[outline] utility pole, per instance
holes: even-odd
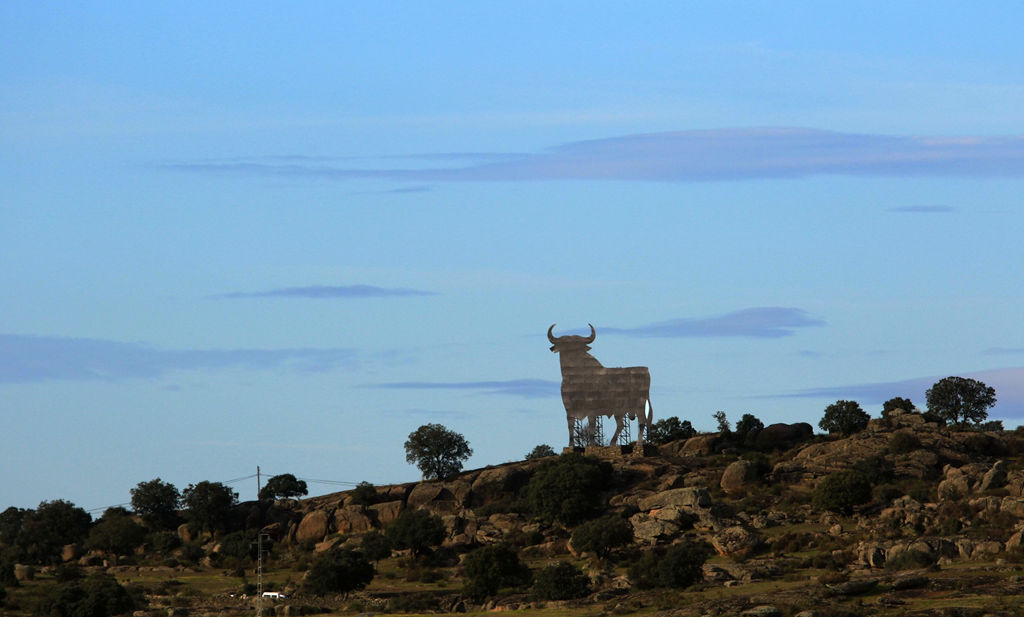
[[[257,617],[263,617],[263,552],[262,541],[263,535],[261,529],[257,535],[257,554],[258,558],[257,577]],[[257,498],[261,489],[260,474],[260,469],[257,465]]]

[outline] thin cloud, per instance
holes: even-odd
[[[987,349],[982,352],[987,355],[1013,355],[1024,354],[1024,348],[1015,348],[997,347]]]
[[[357,363],[357,353],[350,349],[319,349],[303,348],[279,349],[161,349],[147,345],[98,339],[7,334],[0,334],[0,383],[24,383],[57,380],[92,380],[113,381],[126,379],[155,378],[177,370],[207,370],[237,368],[260,370],[284,368],[301,372],[323,372]]]
[[[468,165],[424,168],[411,167],[353,168],[322,161],[303,161],[299,159],[168,163],[161,168],[183,172],[213,174],[244,174],[335,179],[377,179],[412,182],[592,180],[687,182],[775,178],[798,178],[816,175],[892,176],[954,176],[1019,177],[1024,175],[1024,137],[945,137],[857,134],[802,128],[736,128],[639,134],[567,143],[536,153],[470,155]],[[396,158],[459,159],[459,155],[443,154]]]
[[[891,212],[908,213],[923,213],[927,214],[940,213],[950,213],[956,211],[953,207],[941,205],[917,205],[915,206],[908,206],[888,208],[887,211]]]
[[[785,307],[754,307],[717,316],[701,318],[682,318],[659,322],[634,328],[602,328],[602,333],[606,333],[645,338],[652,337],[678,338],[687,337],[731,337],[776,338],[791,336],[800,328],[825,326],[825,321],[811,317],[801,309]]]
[[[484,394],[521,397],[522,398],[538,398],[554,396],[558,396],[560,389],[560,382],[538,379],[515,379],[517,380],[493,381],[437,382],[423,382],[415,381],[372,384],[366,387],[382,389],[453,390],[473,391]]]
[[[433,292],[406,288],[386,288],[368,285],[334,286],[324,286],[289,287],[255,292],[231,292],[214,296],[214,298],[227,299],[272,298],[346,299],[392,297],[426,296],[437,295]]]

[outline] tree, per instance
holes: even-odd
[[[670,546],[666,549],[653,549],[644,553],[628,570],[628,576],[633,585],[641,589],[666,588],[684,588],[700,580],[703,575],[703,565],[710,553],[706,545],[690,542]]]
[[[671,442],[690,438],[696,435],[696,431],[689,420],[680,421],[678,417],[672,416],[655,422],[651,426],[648,431],[647,440],[655,445],[662,445]]]
[[[567,525],[574,525],[597,514],[603,503],[600,492],[606,488],[611,472],[611,465],[574,453],[544,460],[537,469],[526,488],[526,503],[534,514],[547,520],[556,520]]]
[[[446,479],[456,475],[461,471],[464,462],[472,455],[473,451],[463,436],[438,424],[425,424],[410,434],[404,445],[407,463],[416,465],[423,475],[424,479]]]
[[[736,424],[735,434],[740,441],[744,440],[751,432],[763,430],[764,426],[763,422],[752,414],[746,413],[741,418]]]
[[[224,484],[217,482],[202,481],[195,485],[190,484],[182,493],[182,501],[191,524],[201,531],[223,531],[229,528],[234,506],[239,502],[237,493]]]
[[[831,511],[849,513],[856,506],[871,501],[871,484],[864,474],[855,470],[844,470],[831,473],[820,481],[812,493],[812,502],[818,508]]]
[[[558,563],[544,568],[535,575],[531,594],[539,600],[554,601],[566,600],[584,597],[590,593],[591,585],[590,577],[588,576],[576,566],[569,562],[559,561]]]
[[[294,498],[308,494],[307,484],[305,481],[299,480],[292,474],[288,473],[274,476],[269,479],[266,484],[259,492],[258,498],[261,500],[272,500],[284,498]]]
[[[556,452],[549,445],[544,444],[538,445],[525,456],[525,460],[531,460],[555,456]]]
[[[887,417],[895,410],[900,409],[906,412],[913,412],[916,408],[910,399],[899,397],[894,397],[884,402],[882,412],[881,414],[883,418]]]
[[[627,521],[617,516],[608,516],[581,523],[573,533],[571,537],[572,547],[578,551],[592,552],[601,558],[607,558],[613,549],[629,544],[633,539],[633,528]]]
[[[333,593],[349,594],[349,592],[362,589],[371,582],[374,576],[374,569],[372,565],[361,552],[348,549],[340,549],[327,551],[319,555],[311,564],[303,585],[306,591],[315,595],[321,596]]]
[[[529,584],[532,578],[529,568],[521,563],[515,551],[503,544],[495,544],[478,549],[466,555],[462,568],[465,579],[463,594],[477,602],[495,594],[503,587],[516,587]]]
[[[23,556],[29,563],[59,563],[61,549],[65,544],[80,543],[87,537],[92,520],[91,516],[84,510],[65,500],[42,501],[36,510],[30,510],[25,513],[17,542]]]
[[[439,545],[444,540],[446,529],[443,521],[440,517],[423,510],[410,510],[406,509],[391,524],[386,530],[386,535],[396,549],[411,549],[414,556],[419,556],[431,547]]]
[[[377,530],[373,530],[363,534],[360,547],[362,553],[370,560],[377,564],[380,560],[390,557],[392,550],[392,542],[386,535]]]
[[[988,409],[996,404],[995,390],[978,380],[954,376],[950,376],[935,383],[925,394],[928,411],[951,423],[969,423],[980,424],[988,418]]]
[[[163,482],[159,477],[147,482],[141,482],[134,488],[130,490],[132,509],[141,516],[146,525],[153,529],[164,529],[173,527],[178,520],[177,511],[181,500],[181,496],[178,490],[172,483]]]
[[[870,416],[862,410],[859,404],[855,401],[839,400],[825,408],[824,416],[817,426],[831,434],[838,433],[849,435],[861,431],[867,427]]]
[[[86,548],[92,550],[98,550],[119,555],[129,554],[144,541],[146,529],[137,523],[128,511],[120,507],[112,507],[107,509],[102,517],[91,529],[85,543]]]
[[[724,411],[720,410],[714,413],[713,417],[716,421],[719,432],[723,434],[731,433],[731,426]]]

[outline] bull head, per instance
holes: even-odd
[[[590,349],[589,344],[595,340],[596,336],[596,332],[592,324],[588,324],[590,328],[591,332],[589,337],[574,335],[567,335],[559,337],[555,337],[552,332],[556,324],[552,324],[547,333],[548,338],[552,345],[550,349],[553,353],[558,353],[559,351],[573,349],[586,351]]]

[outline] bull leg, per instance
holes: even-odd
[[[588,446],[596,445],[595,442],[596,422],[597,422],[595,414],[588,416],[587,439],[586,441]]]
[[[567,419],[568,433],[569,434],[568,441],[569,439],[568,446],[569,448],[573,448],[575,444],[574,442],[575,432],[575,419],[572,415],[567,415]]]
[[[613,414],[616,421],[616,429],[613,436],[609,442],[609,445],[614,445],[618,444],[618,439],[620,434],[623,429],[624,422],[624,418],[622,414]]]

